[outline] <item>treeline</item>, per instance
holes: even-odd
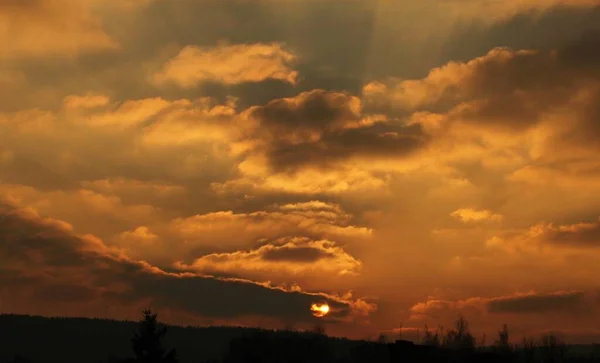
[[[504,325],[488,345],[483,336],[479,341],[471,332],[467,320],[460,316],[451,329],[446,330],[441,327],[433,330],[424,327],[422,340],[418,344],[402,340],[387,342],[383,336],[375,341],[356,341],[327,337],[321,326],[307,332],[230,328],[208,328],[202,329],[169,327],[157,321],[157,315],[148,310],[143,312],[143,317],[138,323],[95,320],[99,331],[97,335],[81,330],[80,334],[86,339],[97,340],[87,345],[60,335],[61,324],[82,327],[82,322],[90,319],[52,319],[59,331],[54,334],[47,334],[44,340],[23,338],[21,345],[28,348],[22,354],[7,356],[6,352],[11,350],[7,344],[16,344],[11,338],[11,328],[28,332],[31,337],[38,333],[40,318],[32,318],[0,316],[0,363],[43,363],[47,362],[110,363],[193,363],[305,363],[323,363],[327,362],[340,363],[460,362],[513,362],[534,363],[600,362],[600,349],[596,346],[587,351],[576,351],[555,335],[545,335],[537,339],[527,337],[517,344],[512,344],[508,327]],[[113,338],[118,338],[121,345],[115,355],[115,349],[99,349],[111,339],[101,331],[115,323],[120,325],[118,332],[112,329]],[[182,334],[188,332],[209,332],[202,339],[196,334]],[[11,320],[26,322],[19,325],[5,323]],[[184,354],[180,354],[179,347],[185,347]],[[195,354],[191,354],[190,346],[195,347]]]

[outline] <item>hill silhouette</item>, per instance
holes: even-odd
[[[132,356],[131,339],[138,326],[138,322],[90,318],[48,317],[6,314],[0,314],[0,363],[8,362],[16,356],[21,356],[34,362],[89,363],[99,362],[106,363],[109,357],[120,358]],[[283,337],[309,333],[287,332],[276,332],[256,328],[238,327],[195,327],[169,326],[168,332],[164,338],[164,347],[177,349],[177,355],[181,363],[221,360],[228,351],[230,343],[236,339],[263,334],[273,334]],[[349,346],[356,344],[354,341],[336,338],[327,338],[330,345],[335,346],[335,351],[349,354]],[[90,356],[90,352],[95,352],[95,356]]]
[[[538,340],[525,339],[518,345],[512,345],[509,341],[509,331],[505,325],[499,332],[497,339],[489,346],[478,345],[469,330],[466,319],[459,317],[454,327],[446,331],[427,329],[420,345],[405,340],[387,344],[383,338],[376,341],[361,341],[329,337],[319,328],[311,332],[279,331],[240,327],[192,327],[170,326],[159,323],[156,315],[147,309],[139,322],[109,320],[103,319],[47,317],[20,315],[0,315],[0,363],[52,363],[56,362],[67,363],[207,363],[212,362],[235,363],[274,363],[278,362],[295,363],[326,363],[458,362],[488,363],[501,362],[542,362],[546,363],[573,362],[600,362],[599,346],[567,346],[555,336],[547,335]]]

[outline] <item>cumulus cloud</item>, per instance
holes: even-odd
[[[492,247],[498,247],[505,248],[511,251],[540,251],[548,248],[574,250],[587,249],[600,247],[600,218],[595,221],[570,224],[558,225],[551,223],[539,223],[523,231],[507,233],[503,235],[493,237],[489,244]]]
[[[363,112],[362,100],[346,92],[327,91],[317,89],[301,93],[294,97],[277,99],[265,105],[251,107],[240,113],[240,122],[250,126],[243,137],[245,148],[240,154],[242,160],[237,164],[238,177],[225,182],[213,183],[212,188],[220,194],[280,193],[309,194],[331,193],[335,194],[379,189],[387,184],[389,171],[406,168],[403,163],[427,147],[430,137],[419,122],[415,122],[389,118],[384,115]]]
[[[353,314],[353,309],[361,310],[362,300],[351,301],[325,294],[304,292],[297,287],[291,290],[240,279],[217,278],[189,273],[169,273],[145,263],[132,260],[118,251],[105,246],[101,240],[89,235],[81,237],[73,233],[69,225],[60,221],[41,217],[31,210],[16,209],[3,204],[0,211],[0,233],[3,242],[0,246],[0,260],[2,264],[0,276],[4,289],[13,293],[16,308],[19,300],[34,296],[46,298],[44,305],[56,313],[73,314],[72,303],[83,304],[92,304],[95,299],[108,299],[117,303],[137,307],[134,303],[148,301],[159,309],[166,307],[183,310],[192,315],[207,317],[233,318],[247,316],[261,316],[292,321],[312,321],[310,307],[313,302],[323,300],[332,306],[332,319],[345,319]]]
[[[363,93],[368,103],[373,107],[389,107],[405,112],[424,110],[447,113],[449,119],[474,123],[483,126],[507,127],[513,130],[523,130],[539,122],[544,114],[550,112],[558,106],[567,104],[573,95],[581,86],[586,88],[598,81],[599,73],[591,63],[600,58],[600,53],[593,50],[598,48],[598,33],[592,32],[584,35],[576,42],[556,50],[549,51],[527,50],[514,50],[507,48],[495,48],[485,55],[466,62],[451,62],[430,71],[426,78],[415,80],[391,80],[383,82],[371,82],[364,87]]]
[[[227,253],[218,253],[205,255],[195,260],[189,265],[180,263],[176,264],[177,268],[208,274],[243,276],[250,278],[269,278],[274,281],[292,281],[299,278],[304,280],[309,278],[330,280],[339,276],[350,276],[355,275],[360,271],[361,262],[350,255],[333,242],[325,240],[314,241],[306,238],[284,238],[263,245],[253,250]]]
[[[172,83],[184,88],[190,88],[204,82],[214,82],[226,84],[234,84],[252,82],[260,82],[265,80],[272,79],[292,84],[296,83],[299,73],[291,68],[296,59],[296,55],[290,51],[285,49],[283,45],[278,43],[258,44],[237,44],[233,45],[223,44],[213,47],[207,47],[187,46],[165,64],[162,70],[152,75],[152,82],[157,85]]]
[[[238,165],[242,176],[223,182],[215,182],[211,184],[211,188],[220,195],[254,195],[283,193],[302,196],[336,195],[352,193],[370,192],[383,189],[387,186],[388,178],[384,175],[376,175],[359,163],[353,165],[341,166],[334,169],[301,169],[291,174],[284,171],[280,172],[272,172],[268,161],[258,157],[245,160]]]
[[[462,208],[454,211],[449,215],[465,223],[480,222],[490,221],[494,222],[498,222],[503,220],[503,216],[499,214],[496,214],[489,210],[480,210],[469,208]]]
[[[68,96],[60,109],[34,109],[0,113],[0,139],[6,152],[10,152],[12,161],[6,164],[2,174],[4,183],[24,184],[43,189],[53,188],[68,189],[76,188],[82,182],[100,181],[105,179],[120,180],[125,179],[174,185],[186,180],[197,179],[198,169],[213,170],[213,182],[230,172],[235,153],[244,148],[244,144],[236,142],[247,127],[231,116],[235,111],[234,99],[221,104],[210,98],[167,100],[159,97],[120,101],[96,94]]]
[[[562,313],[570,314],[589,313],[594,306],[594,302],[597,295],[595,292],[573,291],[559,291],[548,293],[533,292],[519,293],[504,296],[488,297],[472,297],[460,300],[431,299],[414,305],[410,308],[412,319],[422,319],[428,316],[435,318],[444,315],[458,314],[465,311],[495,314],[533,314]]]
[[[376,158],[397,157],[410,154],[424,146],[427,138],[419,124],[408,125],[388,119],[380,115],[365,115],[362,111],[362,103],[359,98],[345,93],[315,90],[303,93],[293,98],[274,100],[264,106],[255,107],[248,110],[249,116],[259,122],[256,136],[260,141],[270,165],[275,171],[288,170],[292,171],[307,165],[316,166],[326,166],[333,162],[353,158]]]
[[[231,211],[223,211],[175,219],[170,222],[170,229],[191,244],[200,246],[205,244],[234,247],[242,247],[258,242],[263,239],[276,239],[284,237],[301,236],[318,239],[323,238],[335,241],[350,241],[369,238],[372,232],[370,228],[351,224],[352,216],[344,211],[337,205],[333,205],[317,201],[274,206],[268,210],[248,213],[235,213]]]

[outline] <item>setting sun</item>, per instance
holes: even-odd
[[[330,309],[328,305],[329,304],[324,303],[322,304],[312,304],[311,306],[311,310],[314,316],[319,318],[323,317],[328,314],[328,313]]]

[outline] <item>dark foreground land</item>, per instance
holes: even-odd
[[[508,344],[508,330],[500,331],[498,339],[489,346],[476,346],[465,320],[459,319],[456,328],[443,334],[435,333],[426,334],[421,345],[405,341],[397,341],[393,343],[358,341],[328,337],[318,332],[271,331],[255,329],[230,327],[211,327],[207,328],[164,326],[156,322],[156,316],[147,311],[139,323],[97,319],[71,318],[50,318],[15,315],[0,315],[0,363],[32,362],[91,363],[101,362],[106,363],[142,362],[189,363],[215,362],[234,363],[311,363],[340,362],[356,363],[427,362],[545,362],[600,362],[600,346],[567,346],[554,336],[525,340],[517,345]]]

